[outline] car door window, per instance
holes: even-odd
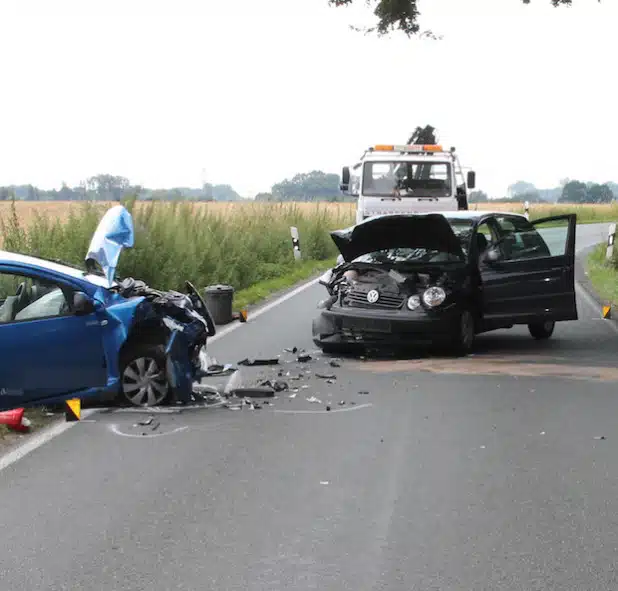
[[[553,256],[546,242],[540,232],[535,229],[534,225],[524,218],[503,216],[498,216],[494,219],[500,231],[499,246],[501,254],[501,260],[506,261],[513,261],[547,257]]]
[[[71,314],[70,304],[71,290],[63,286],[35,278],[9,273],[0,273],[0,324],[17,322],[69,315]]]

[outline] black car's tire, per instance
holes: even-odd
[[[467,355],[472,349],[474,344],[476,332],[476,323],[474,315],[471,310],[465,308],[460,312],[458,319],[451,341],[451,348],[456,355]]]
[[[122,403],[134,406],[156,406],[167,403],[169,400],[171,391],[166,372],[166,358],[164,346],[147,343],[137,343],[131,346],[121,355],[119,371],[120,377],[119,399]]]
[[[544,340],[549,339],[552,335],[554,331],[555,327],[555,321],[546,321],[544,322],[532,323],[528,324],[528,328],[531,335],[534,339],[539,340]]]

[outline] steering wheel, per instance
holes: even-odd
[[[206,321],[208,332],[208,336],[214,336],[216,333],[216,326],[208,309],[203,299],[192,283],[190,281],[186,281],[186,287],[189,295],[193,296],[198,301],[196,306],[194,302],[194,305],[197,311],[203,316]]]

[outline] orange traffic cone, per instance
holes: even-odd
[[[7,411],[0,412],[0,424],[5,424],[9,429],[22,432],[28,431],[31,423],[24,415],[24,408],[20,408]]]

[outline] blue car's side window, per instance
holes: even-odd
[[[36,278],[8,273],[0,273],[0,324],[19,322],[44,318],[63,316],[71,314],[70,303],[72,301],[70,291],[66,287]]]

